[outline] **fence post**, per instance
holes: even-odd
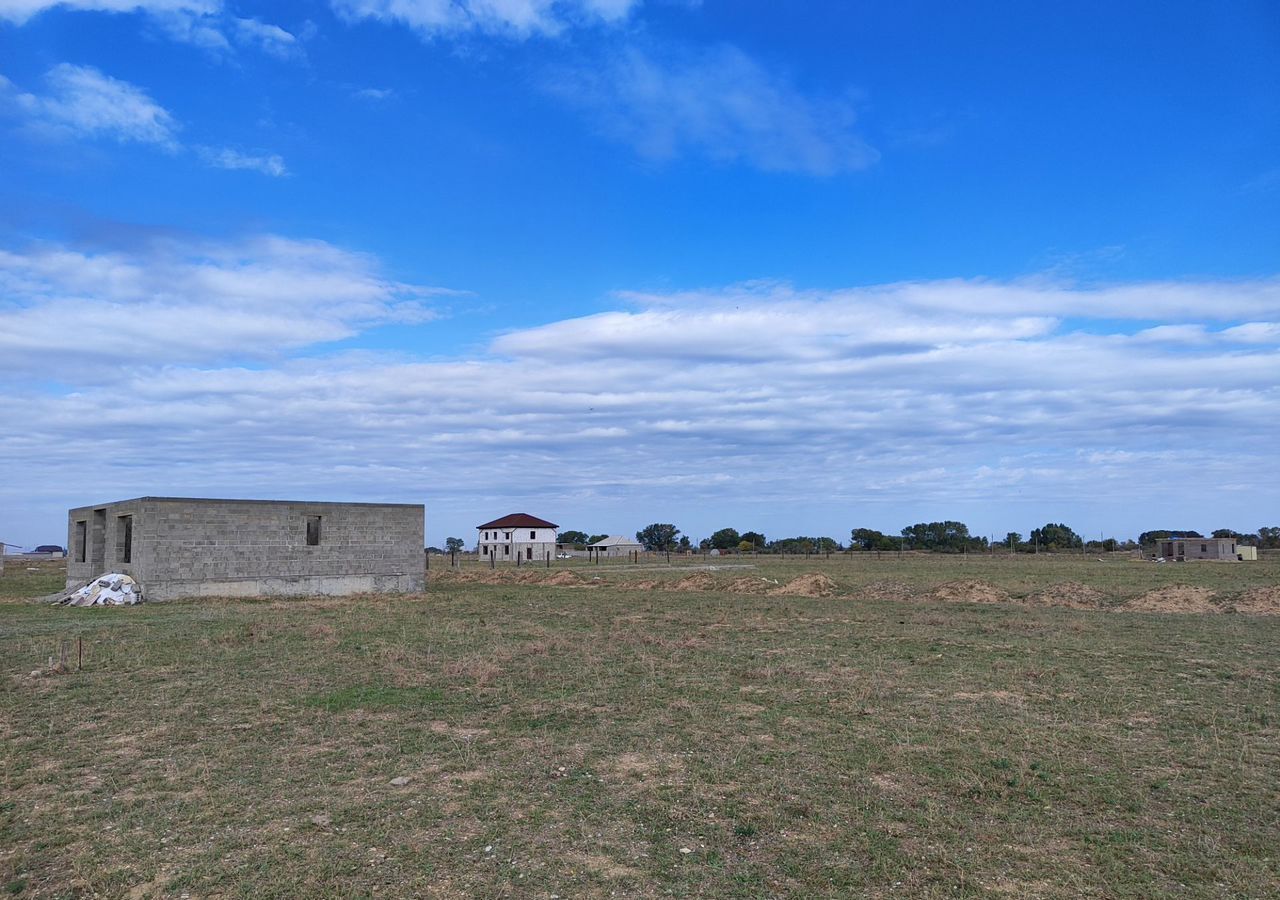
[[[551,562],[550,564],[551,556],[549,551],[545,551],[546,561],[546,568],[550,568]]]

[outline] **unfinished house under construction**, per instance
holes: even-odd
[[[424,507],[419,504],[345,503],[146,497],[69,510],[67,589],[74,589],[106,571],[127,574],[140,584],[147,599],[162,600],[194,596],[337,595],[365,592],[411,592],[424,588]]]

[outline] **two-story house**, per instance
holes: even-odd
[[[477,552],[481,561],[512,562],[519,560],[526,562],[543,561],[548,554],[554,558],[558,525],[525,513],[514,513],[478,526]]]

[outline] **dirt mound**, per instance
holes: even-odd
[[[701,591],[712,590],[716,588],[715,580],[710,574],[703,572],[697,572],[689,575],[667,586],[668,590],[683,591]]]
[[[985,582],[973,580],[960,580],[941,584],[925,595],[925,599],[943,602],[978,603],[1010,603],[1010,595],[1001,589]]]
[[[541,583],[553,586],[579,586],[583,584],[583,580],[577,574],[567,571],[559,571],[552,575],[543,579]]]
[[[1078,582],[1068,581],[1046,587],[1027,596],[1024,601],[1030,605],[1067,607],[1079,609],[1099,609],[1106,598],[1105,594]]]
[[[1266,586],[1248,589],[1233,600],[1232,604],[1237,612],[1250,615],[1280,615],[1280,586]]]
[[[836,592],[837,586],[833,580],[824,574],[817,573],[798,576],[786,584],[768,591],[769,595],[786,596],[824,597],[830,596]]]
[[[652,591],[661,587],[662,582],[650,579],[635,581],[620,581],[617,585],[618,589],[636,591]]]
[[[1124,608],[1131,610],[1171,613],[1205,613],[1222,612],[1222,607],[1213,602],[1215,598],[1214,592],[1206,588],[1181,585],[1173,585],[1154,589],[1128,601]]]

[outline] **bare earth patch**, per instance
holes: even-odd
[[[825,574],[816,573],[799,576],[786,584],[768,591],[769,595],[818,597],[832,596],[837,590],[837,584]]]
[[[1024,601],[1029,605],[1046,606],[1057,606],[1081,609],[1100,609],[1106,596],[1099,591],[1075,581],[1066,581],[1046,587],[1027,596]]]
[[[703,572],[698,572],[689,575],[669,585],[669,590],[684,591],[707,591],[715,589],[715,580],[710,574]]]
[[[1267,586],[1248,589],[1241,594],[1232,602],[1237,612],[1250,615],[1280,615],[1280,586]]]
[[[1210,613],[1221,612],[1222,608],[1214,603],[1215,593],[1207,588],[1182,585],[1173,585],[1149,591],[1129,601],[1126,605],[1127,609],[1132,610],[1171,613]]]

